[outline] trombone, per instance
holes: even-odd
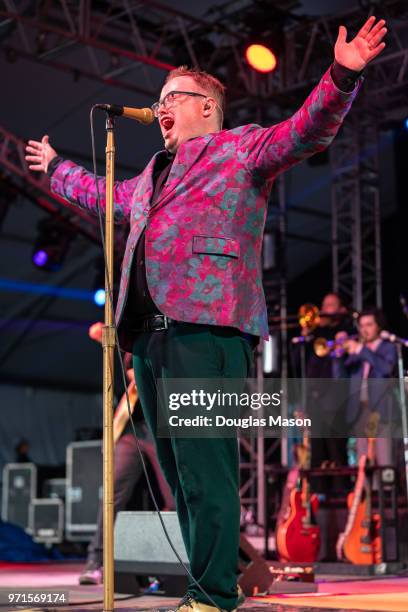
[[[349,311],[345,312],[329,313],[320,312],[318,307],[311,303],[306,303],[301,305],[296,315],[288,315],[285,320],[290,322],[285,324],[285,329],[296,328],[300,326],[302,329],[306,329],[311,332],[315,330],[320,325],[322,318],[336,319],[343,318],[356,318],[358,313]],[[282,316],[275,316],[269,317],[269,323],[272,323],[272,327],[276,327],[283,321]]]
[[[304,329],[314,330],[320,324],[320,316],[318,307],[315,305],[310,303],[306,303],[299,307],[297,315],[287,315],[286,320],[291,322],[285,324],[285,329],[296,328],[300,327]],[[269,318],[269,322],[274,324],[277,326],[283,320],[281,316],[273,316]]]

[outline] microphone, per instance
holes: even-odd
[[[145,125],[149,125],[154,121],[155,117],[153,112],[151,108],[141,108],[141,109],[117,105],[103,104],[97,104],[96,107],[107,112],[109,115],[119,116],[135,120]]]
[[[380,334],[381,339],[391,341],[389,342],[400,344],[405,347],[408,347],[408,339],[401,338],[396,335],[385,330],[382,330]]]

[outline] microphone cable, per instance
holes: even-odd
[[[116,348],[119,361],[122,381],[125,391],[127,405],[129,418],[137,446],[148,488],[149,494],[161,524],[164,534],[179,563],[183,568],[187,575],[195,585],[217,610],[222,611],[220,608],[193,576],[188,568],[181,558],[172,541],[165,524],[155,496],[152,488],[151,483],[141,448],[139,442],[131,411],[124,364],[119,343],[118,332],[115,315],[113,321]],[[95,140],[94,129],[94,111],[99,108],[99,104],[91,107],[90,116],[90,124],[92,151],[93,171],[96,189],[97,199],[97,209],[102,246],[107,290],[107,294],[106,298],[109,299],[112,310],[114,313],[113,294],[108,273],[107,258],[103,217],[100,204],[100,196],[97,169]],[[137,388],[137,382],[135,378],[136,386]]]

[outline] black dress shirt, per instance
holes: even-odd
[[[149,315],[160,314],[160,310],[157,308],[152,299],[148,288],[146,275],[145,256],[145,228],[138,241],[134,255],[131,269],[127,303],[126,304],[126,318],[130,326],[135,320]],[[170,153],[166,156],[160,157],[156,161],[153,173],[153,179],[154,189],[151,202],[152,207],[158,199],[169,174],[174,158]]]

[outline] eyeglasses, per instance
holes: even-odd
[[[151,107],[156,118],[159,116],[159,110],[162,105],[166,109],[173,105],[176,99],[176,95],[186,95],[194,97],[200,97],[207,98],[208,96],[199,93],[186,91],[179,91],[175,90],[168,93],[163,99],[159,101],[154,103]]]

